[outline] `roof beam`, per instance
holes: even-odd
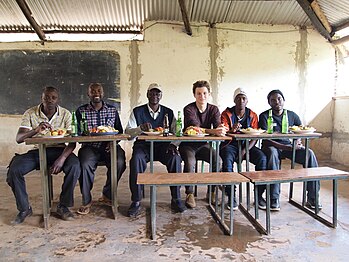
[[[334,32],[336,32],[346,28],[349,27],[349,19],[346,20],[338,25],[333,27],[334,28]]]
[[[42,41],[47,41],[45,34],[41,28],[32,16],[32,13],[25,0],[16,0],[17,3],[28,21],[38,36]]]
[[[332,38],[330,34],[326,29],[319,19],[319,18],[313,10],[308,0],[296,0],[298,3],[300,5],[311,21],[313,25],[320,34],[326,39],[330,42],[332,41]]]
[[[342,43],[349,42],[349,35],[348,35],[343,37],[332,41],[332,44],[337,45],[344,44]]]
[[[184,0],[178,0],[178,4],[179,3],[182,15],[182,17],[184,24],[185,29],[187,34],[190,36],[192,35],[192,31],[189,20],[187,11],[185,5]]]
[[[321,9],[317,1],[318,0],[314,0],[311,2],[311,6],[313,10],[323,25],[330,34],[331,34],[332,30],[331,26],[326,16]]]

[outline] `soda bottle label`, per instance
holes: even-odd
[[[267,121],[267,132],[268,134],[272,134],[273,132],[273,126],[274,126],[272,114],[272,110],[269,110],[269,115]]]
[[[281,130],[284,134],[288,133],[288,125],[289,127],[288,121],[287,110],[284,110],[282,120],[282,130]]]
[[[169,136],[169,123],[168,114],[165,114],[165,116],[163,126],[164,130],[163,128],[163,136],[165,137]]]

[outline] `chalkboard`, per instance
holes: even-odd
[[[59,89],[61,100],[60,105],[70,110],[75,110],[78,106],[90,102],[87,93],[87,88],[91,82],[98,82],[103,85],[105,94],[104,99],[108,103],[113,104],[120,108],[120,104],[108,99],[109,98],[120,99],[120,60],[119,56],[116,52],[106,51],[42,51],[21,50],[17,51],[0,51],[0,83],[1,87],[0,108],[0,114],[23,114],[25,110],[40,103],[42,91],[45,86],[53,86]]]

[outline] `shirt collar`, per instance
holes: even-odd
[[[92,106],[91,101],[87,106],[88,109],[91,110],[96,111],[96,109]],[[99,110],[106,109],[108,108],[104,101],[102,101],[102,108]]]
[[[161,111],[161,105],[159,105],[159,107],[157,111],[155,113],[149,105],[149,102],[147,105],[149,112],[149,113],[156,114],[157,113],[158,115]]]
[[[41,110],[41,109],[43,105],[42,103],[38,105],[36,109],[36,114],[39,116],[43,116],[47,117],[46,116]],[[60,114],[60,110],[61,108],[58,104],[56,107],[56,111],[54,115],[55,115],[59,116]]]

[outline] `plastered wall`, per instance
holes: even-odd
[[[249,102],[248,106],[258,114],[269,108],[266,97],[270,90],[277,88],[282,90],[286,98],[285,107],[298,113],[305,124],[310,124],[323,134],[323,138],[314,140],[311,145],[319,157],[328,158],[332,154],[332,133],[334,119],[332,98],[334,94],[336,65],[334,48],[312,29],[302,29],[291,26],[269,26],[237,24],[217,24],[214,29],[205,24],[192,24],[193,36],[184,34],[182,25],[147,22],[144,41],[124,42],[101,42],[47,43],[43,46],[38,43],[0,43],[0,50],[26,49],[43,50],[111,50],[119,53],[121,64],[120,72],[121,78],[121,118],[125,127],[132,107],[146,102],[146,87],[153,82],[158,82],[164,88],[162,103],[172,108],[175,112],[182,109],[185,105],[193,101],[192,83],[200,79],[209,80],[212,86],[212,102],[218,105],[221,111],[233,105],[232,96],[236,87],[243,87],[248,92]],[[0,165],[7,165],[14,153],[28,150],[28,146],[15,144],[15,137],[21,117],[1,115],[0,143],[3,153],[0,158]],[[131,152],[132,142],[122,142],[129,156]]]

